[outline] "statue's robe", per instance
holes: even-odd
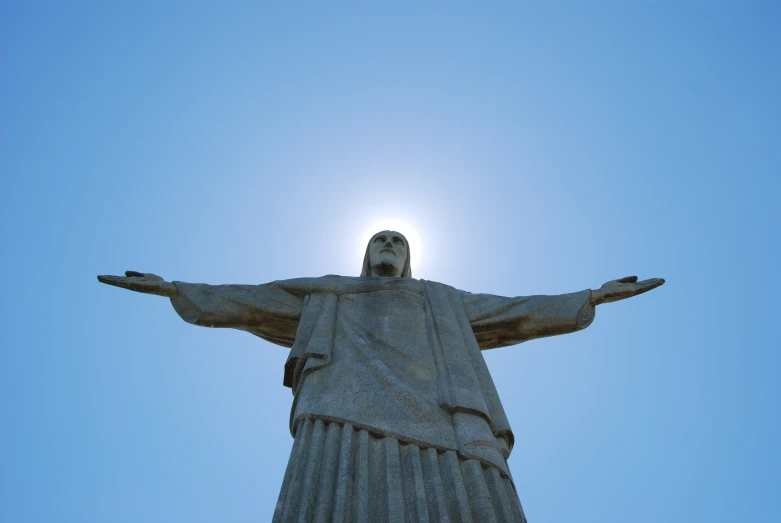
[[[179,293],[171,302],[183,320],[201,326],[238,328],[290,349],[282,383],[294,392],[289,428],[295,440],[274,521],[525,521],[506,462],[515,439],[480,350],[508,346],[541,337],[574,332],[589,325],[595,316],[589,290],[556,296],[506,297],[468,293],[440,283],[409,278],[362,278],[329,276],[279,281],[261,285],[211,285],[174,282]]]

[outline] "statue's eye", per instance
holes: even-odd
[[[375,244],[377,242],[383,242],[384,240],[384,238],[380,237],[378,237],[374,240]]]
[[[403,243],[399,238],[395,238],[397,239],[394,239],[394,243],[399,244],[403,244]]]

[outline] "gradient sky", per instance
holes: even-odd
[[[160,4],[1,2],[0,7],[0,207],[2,288],[0,346],[0,520],[8,523],[259,522],[271,517],[292,441],[287,424],[292,395],[281,384],[286,350],[242,332],[196,328],[181,321],[165,299],[99,285],[94,276],[132,269],[190,282],[257,283],[293,277],[359,273],[365,242],[375,223],[403,222],[418,236],[413,276],[441,281],[465,290],[505,295],[554,294],[590,288],[626,275],[667,278],[665,287],[626,302],[599,306],[594,324],[583,332],[484,353],[517,438],[510,465],[531,523],[777,522],[781,509],[781,358],[777,332],[779,195],[781,187],[781,14],[778,2],[728,1],[584,2],[399,4],[382,8],[332,3],[287,9],[277,5]]]

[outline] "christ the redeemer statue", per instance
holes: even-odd
[[[638,282],[635,276],[609,282],[598,289],[554,296],[505,297],[465,292],[441,283],[411,278],[410,248],[404,235],[392,230],[374,234],[367,247],[361,277],[329,276],[278,281],[259,285],[212,285],[165,281],[157,275],[128,271],[125,276],[98,276],[100,282],[132,290],[168,297],[182,319],[197,326],[239,328],[290,350],[282,382],[294,392],[289,427],[295,440],[272,521],[276,522],[526,522],[507,462],[515,440],[481,351],[517,344],[531,339],[579,331],[592,322],[596,305],[635,296],[664,284],[663,278]]]

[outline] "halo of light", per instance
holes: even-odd
[[[401,219],[389,217],[375,220],[366,228],[361,236],[360,251],[360,260],[362,260],[365,253],[366,246],[373,236],[379,232],[386,230],[394,231],[402,233],[407,238],[411,254],[411,259],[410,261],[414,278],[416,268],[420,267],[422,259],[423,247],[422,239],[417,228],[407,221]]]

